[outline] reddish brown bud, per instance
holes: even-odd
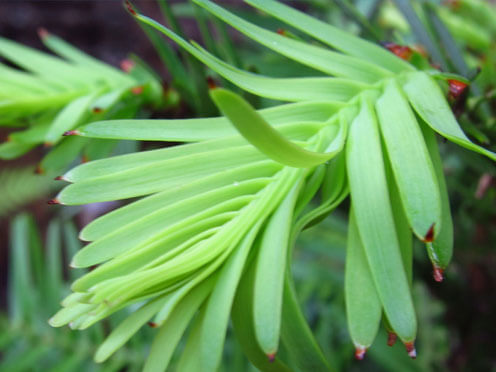
[[[80,134],[82,133],[77,130],[70,130],[65,132],[64,132],[63,136],[82,135]]]
[[[434,238],[434,229],[435,223],[433,223],[429,229],[424,237],[423,242],[425,243],[429,243],[433,242]]]
[[[267,354],[268,359],[270,363],[273,363],[275,359],[276,355],[276,353],[270,353],[272,354]]]
[[[135,95],[139,95],[142,94],[144,89],[143,86],[138,86],[131,88],[131,93]]]
[[[394,54],[400,58],[405,60],[409,60],[413,54],[413,50],[409,47],[408,46],[404,46],[389,42],[384,44],[385,47]]]
[[[391,347],[396,343],[397,339],[397,334],[393,332],[388,332],[388,336],[387,345]]]
[[[137,16],[137,14],[132,5],[130,2],[131,1],[126,0],[125,2],[125,6],[127,10],[131,15],[136,16]]]
[[[124,72],[128,73],[134,68],[135,64],[132,60],[126,59],[125,59],[121,61],[120,66],[120,67]]]
[[[48,201],[47,200],[47,204],[52,205],[60,204],[60,202],[56,199],[52,199]]]
[[[415,359],[417,355],[416,352],[415,345],[414,347],[414,342],[406,342],[405,345],[408,355],[413,359]]]
[[[41,27],[37,29],[37,31],[39,38],[43,40],[44,39],[50,35],[50,34],[45,28]]]
[[[365,347],[357,346],[355,348],[355,359],[359,360],[363,360],[365,356],[366,352],[367,349]]]
[[[216,82],[215,81],[212,77],[208,76],[207,79],[207,84],[210,90],[211,89],[216,89],[218,87]]]
[[[468,85],[468,84],[465,83],[457,80],[452,79],[448,79],[449,87],[449,96],[453,99],[458,99],[465,91]]]
[[[445,270],[435,265],[433,265],[433,277],[436,282],[442,282],[444,279],[444,275],[443,277],[444,271]]]

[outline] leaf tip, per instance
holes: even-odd
[[[267,354],[268,361],[271,363],[273,363],[275,361],[276,353],[274,352],[275,353],[271,353]]]
[[[81,135],[81,132],[77,130],[70,130],[65,132],[64,131],[63,136],[68,136]]]
[[[132,16],[136,17],[138,15],[136,11],[133,6],[129,0],[125,0],[124,3],[124,5],[126,9]]]
[[[411,359],[416,359],[417,355],[416,350],[414,344],[414,342],[406,342],[405,345],[406,350]]]
[[[147,323],[149,327],[153,328],[157,328],[158,327],[158,323],[154,322],[151,322],[151,321]]]
[[[135,95],[141,95],[143,93],[144,89],[144,88],[141,84],[140,86],[136,86],[132,88],[131,89],[131,93]]]
[[[123,59],[120,63],[120,69],[127,73],[130,73],[133,68],[135,67],[135,63],[132,60],[128,59]]]
[[[388,336],[387,345],[391,347],[396,343],[397,339],[397,334],[393,332],[388,332]]]
[[[42,40],[46,39],[51,34],[43,27],[39,27],[37,31],[39,38]]]
[[[47,204],[52,205],[54,205],[61,204],[59,200],[55,198],[53,199],[51,199],[47,201]]]
[[[410,47],[396,44],[396,43],[389,42],[385,42],[384,41],[383,46],[398,57],[404,60],[408,61],[412,57],[413,51]]]
[[[43,168],[42,168],[40,164],[38,164],[35,169],[34,172],[36,174],[40,174],[40,175],[45,173]]]
[[[354,353],[355,359],[359,360],[363,360],[365,356],[367,349],[366,347],[360,346],[355,346],[355,355]]]
[[[436,265],[433,265],[433,277],[436,282],[442,282],[444,279],[444,269]]]
[[[207,80],[207,84],[209,89],[212,90],[218,88],[218,85],[214,79],[210,76],[208,76],[206,80]]]

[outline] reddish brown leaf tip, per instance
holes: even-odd
[[[81,161],[82,163],[86,163],[90,160],[89,159],[87,155],[83,155]]]
[[[134,8],[130,2],[131,1],[126,0],[125,2],[125,6],[127,10],[131,15],[136,16],[137,16],[137,13]]]
[[[449,89],[449,96],[453,99],[458,99],[465,91],[468,85],[468,84],[465,83],[454,79],[448,79]]]
[[[416,359],[417,355],[415,347],[413,342],[408,342],[406,343],[405,344],[406,350],[408,354],[412,359]]]
[[[148,326],[150,326],[152,328],[157,328],[158,326],[158,324],[154,322],[148,322]]]
[[[273,363],[275,361],[276,353],[269,353],[271,354],[267,354],[267,357],[270,363]]]
[[[62,204],[56,199],[52,199],[48,201],[47,200],[47,204],[51,205]]]
[[[442,282],[444,279],[444,270],[441,268],[435,265],[433,267],[433,276],[435,281],[438,282]]]
[[[216,89],[218,87],[216,82],[215,81],[212,77],[208,76],[207,79],[207,84],[209,89]]]
[[[128,73],[134,68],[135,64],[132,60],[127,59],[123,59],[120,63],[120,67],[124,72]]]
[[[277,30],[277,34],[284,36],[286,36],[286,30],[282,28],[278,28]]]
[[[423,242],[426,243],[432,243],[434,239],[434,229],[435,223],[433,223],[429,229],[424,237]]]
[[[49,148],[53,146],[53,143],[49,142],[45,142],[43,146],[45,148]]]
[[[64,131],[63,136],[70,136],[77,135],[81,135],[81,132],[77,130],[70,130],[65,132]]]
[[[34,171],[35,174],[44,174],[44,171],[42,167],[40,166],[42,165],[37,165]]]
[[[363,360],[365,356],[366,352],[367,349],[364,347],[356,347],[355,350],[355,359],[359,360]]]
[[[142,94],[144,89],[143,86],[138,86],[131,88],[131,93],[135,95],[139,95]]]
[[[399,45],[391,42],[387,42],[383,44],[385,48],[400,58],[406,60],[410,60],[411,56],[412,58],[413,51],[410,47],[406,46]]]
[[[44,39],[50,35],[50,34],[45,28],[41,27],[37,29],[37,31],[39,38],[43,40]]]
[[[387,345],[391,347],[396,343],[397,339],[397,334],[396,334],[393,332],[388,332],[388,336]]]
[[[102,112],[103,110],[102,108],[98,107],[93,107],[92,110],[93,113],[98,114]]]

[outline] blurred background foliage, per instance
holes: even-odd
[[[418,245],[414,268],[414,294],[419,318],[418,359],[412,362],[401,346],[387,347],[385,334],[381,334],[363,362],[352,359],[353,348],[347,332],[343,293],[343,274],[346,240],[346,211],[343,207],[320,224],[303,232],[297,242],[293,270],[300,302],[326,356],[339,371],[496,371],[494,332],[496,325],[496,169],[490,161],[446,142],[442,149],[455,227],[455,256],[442,284],[433,281],[430,264]],[[58,187],[51,177],[33,173],[48,150],[38,147],[19,158],[0,162],[0,360],[0,371],[139,371],[148,348],[152,328],[142,330],[106,364],[96,365],[91,358],[97,346],[112,327],[127,315],[120,313],[84,332],[74,332],[67,329],[53,329],[46,323],[62,298],[69,293],[68,283],[82,273],[67,269],[67,262],[82,244],[77,238],[77,231],[94,217],[115,206],[104,203],[80,207],[50,208],[44,203]],[[390,42],[408,46],[445,72],[457,73],[471,81],[470,89],[459,96],[452,96],[452,105],[464,129],[473,139],[494,151],[496,147],[496,5],[490,0],[417,0],[413,1],[349,0],[295,0],[288,3],[342,28],[375,42]],[[40,49],[42,45],[37,36],[38,27],[43,27],[100,60],[116,67],[132,53],[148,63],[161,77],[164,95],[174,94],[174,100],[146,114],[152,117],[171,118],[213,115],[215,111],[206,94],[213,74],[149,29],[143,29],[126,14],[119,1],[7,1],[0,2],[0,36]],[[235,65],[272,76],[316,75],[315,71],[303,68],[244,39],[186,1],[136,1],[137,8],[148,14],[162,14],[165,21],[176,31],[199,41],[213,53]],[[300,38],[299,34],[258,13],[249,12],[236,0],[220,2],[246,18],[291,37]],[[223,371],[254,371],[233,340],[226,344]],[[122,153],[158,146],[154,143],[143,144],[127,142],[118,145],[113,152]],[[262,108],[272,102],[244,94],[255,105]],[[12,128],[0,127],[0,140],[4,141],[14,132]],[[216,78],[216,83],[233,89],[231,84]],[[67,163],[82,161],[76,158]]]

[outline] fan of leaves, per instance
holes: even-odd
[[[164,103],[161,84],[155,75],[138,60],[123,63],[129,73],[125,73],[101,62],[75,48],[61,39],[42,29],[40,33],[41,40],[49,49],[63,58],[58,58],[0,37],[0,56],[20,68],[14,68],[0,62],[0,80],[2,87],[0,94],[0,125],[26,128],[10,134],[8,141],[0,145],[0,159],[14,159],[40,144],[52,148],[41,164],[39,171],[63,172],[82,151],[87,158],[94,159],[107,156],[115,145],[115,141],[90,141],[80,138],[63,138],[62,134],[86,123],[97,120],[116,118],[134,118],[143,105],[160,105]]]
[[[74,256],[72,266],[78,268],[100,265],[73,283],[71,294],[62,302],[63,308],[49,322],[56,327],[68,324],[75,329],[84,329],[122,308],[138,303],[142,306],[112,332],[95,354],[96,361],[104,361],[147,322],[159,329],[144,368],[145,372],[165,370],[175,348],[190,322],[190,331],[179,364],[178,371],[215,371],[219,364],[230,314],[236,335],[250,361],[263,371],[330,370],[298,307],[289,269],[293,242],[300,230],[319,221],[349,195],[352,202],[347,252],[345,290],[350,333],[360,359],[372,343],[383,316],[392,342],[396,336],[404,342],[410,355],[415,357],[416,317],[411,295],[412,234],[425,243],[438,281],[452,256],[453,234],[448,198],[435,133],[495,160],[496,155],[472,143],[461,130],[444,96],[435,72],[419,70],[384,49],[353,36],[273,0],[249,0],[245,1],[332,48],[319,46],[280,35],[250,23],[207,0],[193,1],[252,39],[285,56],[333,77],[274,78],[248,73],[219,60],[194,42],[190,43],[148,17],[140,15],[128,4],[129,11],[137,20],[158,29],[221,76],[250,93],[291,103],[257,111],[236,94],[216,87],[210,95],[224,116],[218,118],[175,120],[120,120],[91,123],[75,131],[80,137],[188,142],[179,146],[110,158],[82,164],[61,177],[70,184],[59,193],[54,202],[71,205],[143,197],[88,224],[79,236],[90,243]],[[278,352],[280,339],[291,358],[283,362]],[[315,194],[320,191],[320,203],[316,208],[307,206]]]

